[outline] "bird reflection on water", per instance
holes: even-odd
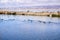
[[[0,40],[60,40],[60,30],[59,32],[60,28],[60,23],[59,25],[60,22],[47,21],[46,19],[46,21],[40,20],[30,19],[30,17],[29,17],[25,19],[25,15],[24,17],[19,16],[18,18],[18,16],[11,18],[11,17],[10,15],[9,19],[7,15],[7,19],[5,19],[1,18],[0,21],[1,22],[0,25]],[[5,17],[5,16],[4,15],[4,17]],[[35,17],[34,16],[34,18],[35,18]],[[24,18],[24,19],[23,20],[23,18]]]

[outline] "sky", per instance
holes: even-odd
[[[10,6],[8,7],[15,6],[38,6],[51,5],[60,5],[60,0],[0,0],[0,7],[2,7],[7,6],[5,7]]]

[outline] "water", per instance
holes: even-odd
[[[0,15],[0,40],[60,40],[60,18],[55,18],[40,16],[42,17],[38,16],[27,16],[13,15]]]

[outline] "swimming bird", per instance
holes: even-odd
[[[43,22],[39,20],[38,22],[42,23],[40,22]]]
[[[45,23],[47,22],[43,21],[41,22]]]
[[[28,19],[29,22],[33,22],[33,20]]]

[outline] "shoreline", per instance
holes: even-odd
[[[20,12],[14,11],[0,11],[0,14],[9,15],[24,15],[28,16],[26,15],[31,16],[43,16],[54,17],[60,17],[60,12],[59,11],[57,12],[34,12],[26,11],[28,12],[18,11]]]

